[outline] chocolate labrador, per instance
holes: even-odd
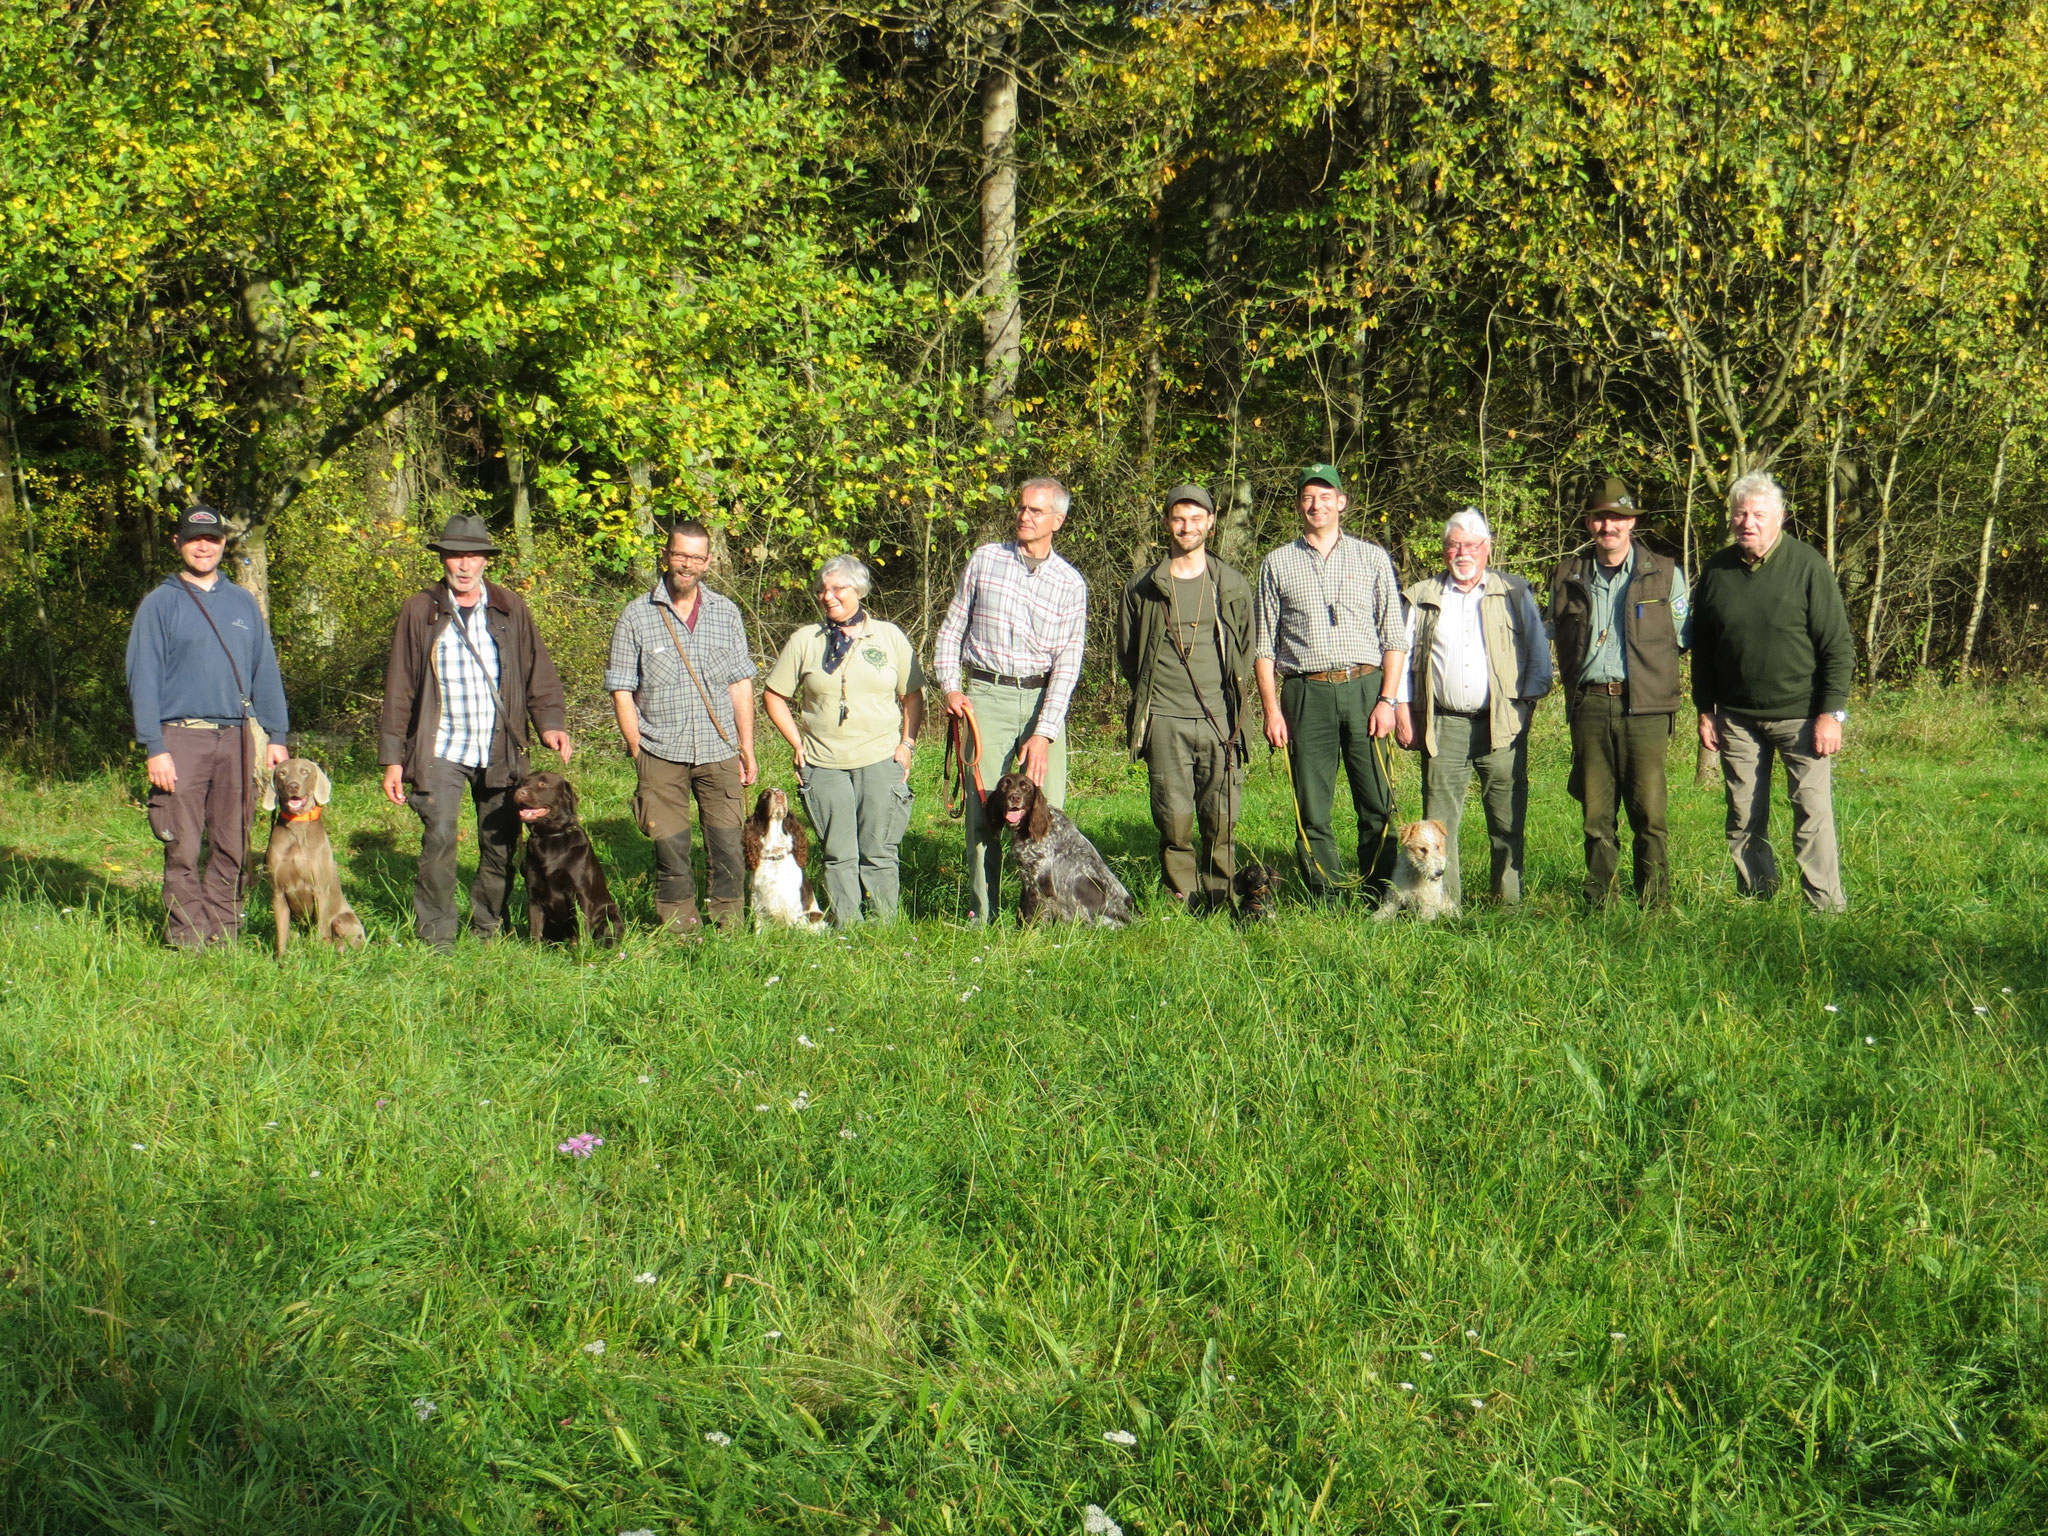
[[[324,813],[331,796],[331,783],[322,769],[310,760],[293,756],[277,766],[265,785],[263,808],[275,812],[267,853],[267,868],[272,886],[278,958],[285,953],[294,918],[311,918],[315,936],[332,941],[337,949],[362,947],[366,941],[365,928],[344,897]]]
[[[577,818],[577,793],[561,774],[544,771],[525,777],[512,796],[528,835],[524,865],[531,937],[537,942],[574,943],[581,927],[597,942],[608,946],[617,942],[624,930],[623,912],[611,895],[591,841]]]

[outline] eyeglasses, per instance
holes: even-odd
[[[1473,555],[1483,555],[1489,546],[1486,541],[1473,543],[1447,542],[1445,546],[1447,554],[1454,556],[1462,554]]]
[[[667,558],[671,566],[682,566],[694,568],[708,567],[711,562],[710,554],[695,555],[670,551]]]

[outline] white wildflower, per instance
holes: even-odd
[[[1839,1012],[1838,1006],[1834,1004],[1828,1004],[1823,1006],[1823,1011],[1830,1014],[1834,1014]]]
[[[770,1341],[780,1340],[784,1336],[781,1330],[777,1329],[771,1329],[766,1332],[764,1338]]]
[[[1096,1505],[1090,1504],[1084,1507],[1084,1536],[1122,1536],[1121,1527],[1109,1517],[1103,1509]]]
[[[1397,1388],[1402,1391],[1407,1392],[1414,1392],[1416,1389],[1415,1385],[1411,1382],[1402,1381],[1397,1383]]]
[[[764,1103],[755,1105],[756,1112],[766,1112],[770,1110],[771,1106]]]
[[[635,1274],[633,1280],[635,1284],[648,1285],[657,1283],[658,1277],[655,1272],[648,1271]]]
[[[800,1034],[797,1038],[797,1043],[804,1048],[817,1048],[817,1043],[813,1041],[805,1034]]]
[[[715,1430],[706,1432],[704,1437],[706,1442],[719,1449],[729,1448],[732,1443],[731,1436]]]
[[[800,1090],[798,1095],[789,1102],[789,1106],[792,1111],[801,1112],[809,1107],[810,1099],[807,1090]]]
[[[139,1143],[130,1143],[131,1149],[139,1152],[147,1150],[145,1144]]]
[[[1618,1343],[1626,1341],[1627,1336],[1624,1332],[1616,1331],[1610,1331],[1608,1336],[1611,1341]]]
[[[493,1101],[487,1097],[478,1101],[480,1107],[490,1107]]]
[[[275,1120],[264,1122],[264,1129],[275,1128],[279,1127],[279,1122]]]
[[[1432,1363],[1435,1357],[1432,1352],[1425,1350],[1420,1352],[1419,1358],[1425,1363]]]
[[[1134,1447],[1137,1442],[1137,1437],[1131,1432],[1119,1429],[1104,1432],[1102,1438],[1107,1442],[1122,1447]]]
[[[1469,1328],[1464,1331],[1464,1337],[1469,1341],[1477,1341],[1481,1334],[1475,1329]]]
[[[637,1082],[643,1085],[650,1084],[653,1080],[651,1075],[643,1073],[638,1075]]]
[[[840,1139],[849,1141],[856,1139],[857,1133],[849,1127],[842,1126],[839,1132]]]
[[[606,1341],[600,1338],[592,1340],[581,1347],[581,1351],[594,1357],[601,1357],[606,1351]]]
[[[1484,1409],[1487,1405],[1485,1400],[1480,1398],[1474,1398],[1469,1400],[1471,1408],[1476,1411]]]
[[[778,975],[771,975],[764,983],[764,987],[769,986],[773,986],[779,984],[782,978]]]
[[[621,1531],[618,1536],[655,1536],[655,1532],[649,1528],[640,1528],[635,1530]]]
[[[1864,1044],[1869,1047],[1874,1047],[1877,1043],[1876,1037],[1869,1035],[1864,1036]]]
[[[312,1178],[317,1178],[322,1177],[322,1171],[316,1168],[311,1170],[309,1176]]]
[[[1983,1016],[1988,1015],[1990,1010],[1987,1006],[1981,1005],[1973,1005],[1973,1011],[1976,1015]]]
[[[411,1405],[418,1422],[424,1423],[437,1412],[437,1404],[423,1397],[417,1397],[412,1400]]]
[[[2001,987],[2001,995],[2013,995],[2014,989],[2009,986]]]

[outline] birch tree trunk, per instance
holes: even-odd
[[[506,468],[512,494],[511,512],[516,553],[522,573],[530,571],[534,560],[531,494],[522,442],[515,431],[508,430],[504,440]]]
[[[995,28],[994,55],[982,88],[982,156],[981,208],[984,369],[984,411],[996,433],[1008,437],[1015,429],[1014,393],[1021,366],[1021,299],[1017,282],[1017,156],[1018,86],[1016,58],[1018,15],[1017,0],[996,0],[988,12]]]
[[[1982,532],[1973,600],[1965,635],[1958,678],[1966,681],[1970,674],[1986,601],[1990,557],[2007,459],[2007,451],[2012,433],[2012,419],[2009,412],[2004,432],[2001,437],[1990,489],[1989,505]]]
[[[653,463],[636,459],[628,465],[630,507],[636,537],[634,553],[628,569],[633,579],[640,587],[651,587],[655,575],[654,552],[656,537],[652,490]]]

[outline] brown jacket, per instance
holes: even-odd
[[[517,782],[527,772],[526,746],[528,721],[536,733],[565,728],[563,685],[524,601],[514,592],[485,581],[486,625],[500,653],[499,689],[504,706],[497,719],[486,783],[495,786]],[[407,783],[422,784],[433,753],[440,715],[439,683],[431,658],[440,633],[451,620],[451,598],[445,583],[438,582],[408,599],[399,612],[388,663],[380,727],[380,763],[403,765]]]

